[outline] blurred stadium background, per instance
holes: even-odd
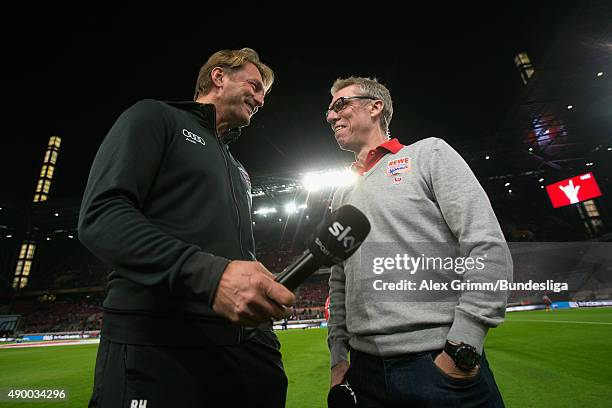
[[[610,207],[612,164],[612,41],[610,7],[604,1],[594,1],[583,7],[577,7],[542,59],[534,66],[526,53],[516,55],[515,63],[524,88],[493,134],[486,138],[466,139],[453,145],[470,165],[489,196],[507,240],[513,244],[516,265],[514,281],[568,282],[568,290],[559,292],[526,290],[510,293],[508,322],[487,337],[487,352],[508,406],[608,406],[612,398],[611,342],[612,336],[612,215]],[[16,348],[34,342],[98,339],[101,320],[101,307],[109,268],[80,245],[76,228],[80,197],[54,197],[53,184],[66,169],[61,168],[61,135],[53,135],[46,146],[39,146],[44,157],[39,172],[32,179],[32,199],[26,202],[0,197],[0,378],[0,388],[68,387],[70,397],[66,406],[84,406],[91,390],[96,344],[33,348]],[[303,252],[316,225],[328,209],[334,186],[351,181],[344,162],[335,167],[308,174],[251,174],[254,204],[252,218],[259,260],[273,272],[279,272]],[[329,269],[321,269],[300,287],[287,328],[304,330],[278,330],[290,382],[288,407],[323,407],[328,379],[324,310]],[[558,206],[549,197],[547,186],[587,174],[596,182],[598,192],[578,203]],[[550,296],[555,310],[551,313],[543,312],[542,296]]]

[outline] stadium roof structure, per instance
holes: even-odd
[[[298,175],[293,177],[289,175],[251,175],[252,187],[252,193],[253,197],[266,197],[273,198],[277,196],[289,193],[291,194],[296,192],[302,188]]]
[[[578,4],[574,12],[538,66],[523,93],[500,127],[500,137],[514,139],[520,135],[524,148],[533,147],[531,157],[539,169],[546,166],[556,170],[574,169],[581,166],[583,162],[605,145],[609,148],[612,119],[612,5],[606,1],[592,1]]]
[[[553,209],[546,193],[545,185],[590,172],[595,176],[603,195],[594,200],[605,226],[599,232],[602,236],[609,232],[612,221],[607,196],[612,190],[612,3],[601,0],[576,3],[575,8],[540,61],[534,61],[535,71],[495,131],[489,135],[452,144],[466,160],[487,192],[499,217],[523,225],[541,225],[540,229],[563,224],[570,233],[557,239],[584,239],[579,230],[582,222],[573,208]]]
[[[583,171],[599,170],[602,175],[609,174],[612,155],[612,61],[612,5],[609,1],[595,0],[577,4],[573,12],[542,59],[534,63],[535,72],[501,123],[496,133],[485,142],[475,141],[456,146],[483,180],[495,180],[505,175],[541,177],[545,174],[559,178],[567,177]]]

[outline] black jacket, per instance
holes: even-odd
[[[79,237],[81,242],[97,256],[112,266],[108,284],[108,293],[103,305],[105,310],[102,334],[111,340],[140,344],[184,344],[190,340],[199,345],[198,336],[218,337],[219,342],[232,343],[240,336],[239,328],[212,311],[212,303],[219,280],[229,260],[255,260],[252,228],[250,184],[248,175],[239,162],[232,157],[227,146],[216,134],[214,106],[191,102],[164,102],[144,99],[126,110],[118,119],[104,140],[92,165],[79,216]]]

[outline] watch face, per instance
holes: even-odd
[[[456,353],[456,365],[460,368],[465,370],[469,370],[475,367],[477,362],[477,354],[471,348],[463,346],[458,349]]]

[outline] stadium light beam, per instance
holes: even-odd
[[[322,189],[346,186],[352,185],[357,180],[357,174],[346,168],[344,169],[335,169],[316,172],[311,172],[307,173],[303,176],[302,183],[305,189],[310,192],[318,191]]]
[[[295,203],[296,202],[288,202],[290,203],[286,203],[284,207],[285,213],[290,214],[297,212],[297,207]]]
[[[275,207],[263,207],[256,210],[254,212],[255,215],[260,214],[264,216],[267,216],[267,214],[272,213],[276,213],[277,211]]]

